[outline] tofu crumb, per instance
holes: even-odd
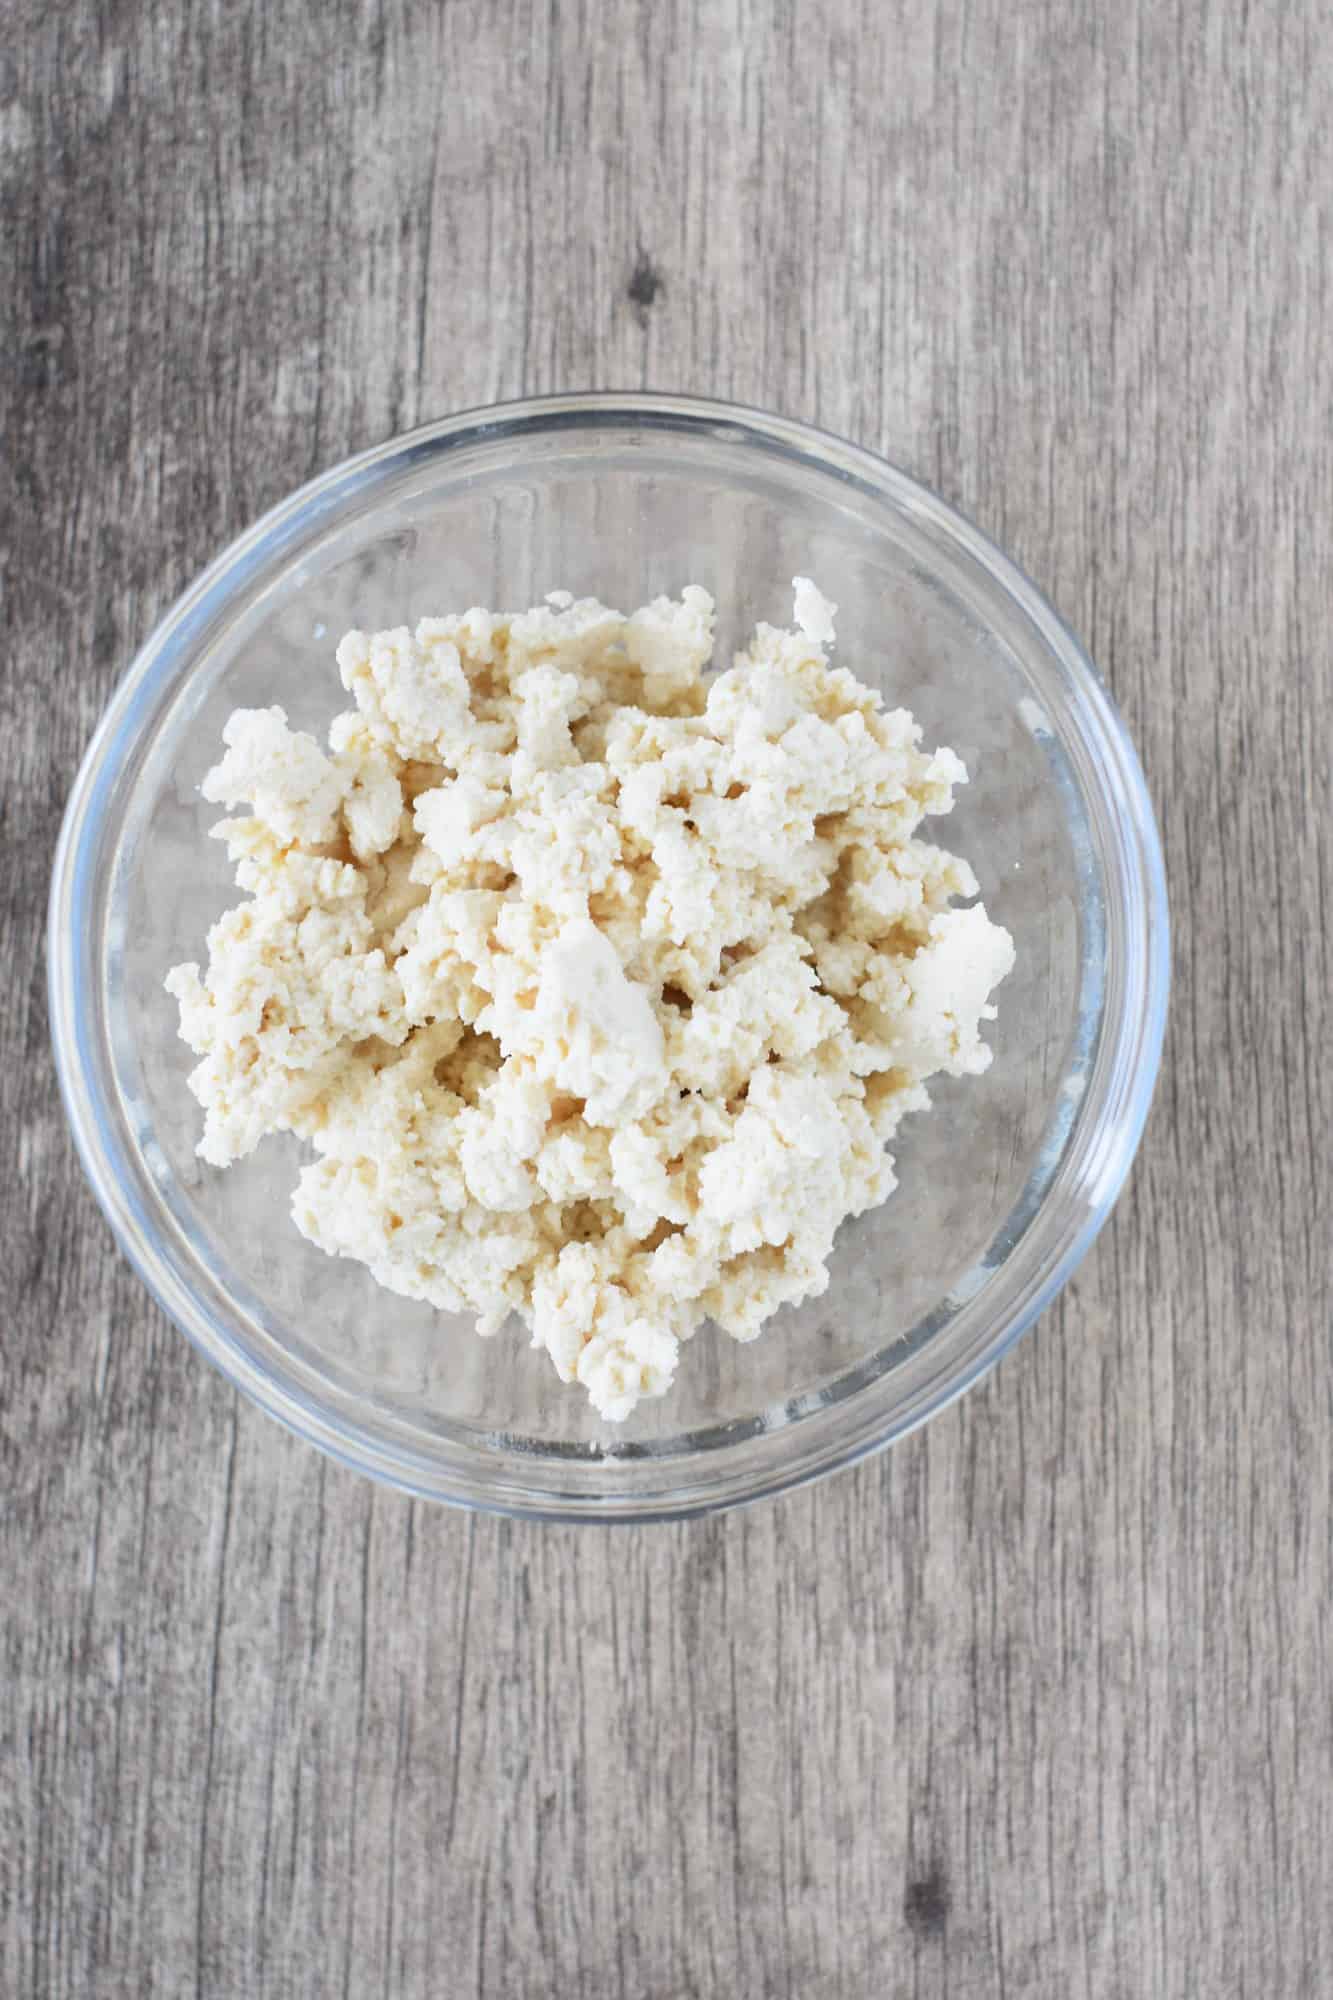
[[[558,1373],[614,1423],[671,1387],[681,1346],[706,1319],[746,1342],[780,1306],[824,1292],[837,1226],[888,1198],[896,1183],[889,1145],[905,1113],[926,1108],[931,1075],[979,1075],[992,1059],[979,1031],[1015,958],[1009,933],[988,919],[969,865],[918,836],[923,818],[948,812],[967,771],[950,750],[923,751],[916,723],[828,659],[837,609],[807,577],[794,578],[794,630],[761,625],[727,671],[710,674],[715,604],[697,585],[626,615],[559,590],[525,613],[468,612],[340,641],[336,661],[355,706],[332,723],[327,752],[276,708],[235,712],[204,798],[250,812],[217,825],[245,899],[209,932],[207,972],[188,962],[167,975],[184,1039],[201,1058],[190,1085],[205,1112],[200,1156],[224,1168],[272,1133],[293,1131],[313,1148],[291,1202],[297,1228],[325,1252],[361,1261],[391,1291],[474,1316],[485,1335],[516,1312]]]
[[[835,622],[837,606],[826,597],[809,578],[797,576],[793,579],[795,623],[801,632],[820,645],[831,646],[835,639]]]

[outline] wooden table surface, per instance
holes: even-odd
[[[269,0],[6,0],[0,37],[0,352],[3,660],[0,1089],[5,1327],[0,1352],[0,1993],[6,1996],[829,1996],[1326,1996],[1333,1991],[1333,1411],[1330,1393],[1330,615],[1333,611],[1333,90],[1322,0],[641,0]],[[1135,732],[1162,817],[1177,935],[1168,1059],[1141,1158],[1113,1222],[1058,1304],[983,1386],[893,1453],[796,1496],[702,1524],[612,1532],[515,1524],[418,1505],[333,1466],[237,1399],[152,1306],[120,1260],[72,1159],[47,1050],[42,922],[51,851],[75,767],[111,685],[159,615],[213,551],[298,481],[420,419],[502,397],[589,385],[710,391],[815,420],[889,453],[960,505],[1025,564],[1091,646]]]

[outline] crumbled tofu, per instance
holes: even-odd
[[[796,631],[761,626],[728,671],[710,676],[713,600],[695,585],[627,616],[560,591],[518,616],[475,610],[380,634],[348,633],[336,656],[355,709],[334,721],[327,755],[277,708],[233,714],[204,797],[252,811],[217,827],[248,896],[210,932],[208,975],[187,963],[168,975],[186,1041],[202,1058],[190,1082],[206,1113],[200,1155],[222,1167],[284,1129],[313,1146],[292,1201],[296,1225],[323,1250],[359,1260],[396,1293],[474,1315],[485,1334],[517,1312],[558,1371],[612,1421],[671,1387],[680,1345],[707,1318],[746,1341],[781,1304],[822,1293],[838,1224],[887,1198],[896,1182],[886,1145],[933,1073],[979,1074],[991,1059],[978,1031],[1015,956],[1009,934],[986,917],[968,864],[917,837],[923,817],[947,812],[966,771],[951,750],[923,751],[913,719],[828,661],[836,609],[807,578],[794,579]]]

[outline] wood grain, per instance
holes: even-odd
[[[0,864],[2,1259],[0,1989],[5,1995],[838,1996],[1321,1996],[1333,1990],[1333,1393],[1330,1388],[1329,608],[1333,601],[1333,88],[1320,0],[784,0],[310,1],[256,8],[219,0],[6,0],[0,59],[3,728]],[[840,429],[913,467],[1017,554],[1090,643],[1135,731],[1162,814],[1178,938],[1168,1063],[1140,1165],[1112,1225],[1057,1307],[986,1384],[893,1454],[814,1490],[704,1525],[605,1534],[469,1518],[412,1504],[325,1463],[236,1399],[156,1313],[117,1257],[67,1145],[46,1042],[41,928],[50,854],[71,775],[113,680],[161,611],[217,546],[313,471],[422,417],[512,394],[588,385],[682,388],[743,398]]]

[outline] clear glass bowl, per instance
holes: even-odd
[[[1032,585],[970,525],[898,469],[834,437],[745,409],[668,396],[580,395],[500,407],[439,422],[363,454],[301,489],[228,549],[181,600],[136,658],[91,745],[71,797],[53,873],[49,961],[53,1037],[67,1109],[87,1174],[123,1248],[160,1304],[223,1372],[272,1414],[346,1463],[423,1495],[513,1512],[602,1520],[690,1514],[775,1492],[881,1447],[935,1413],[1002,1355],[1066,1280],[1110,1210],[1138,1143],[1159,1059],[1168,984],[1168,924],[1159,842],[1136,754],[1085,653]],[[200,1119],[163,974],[192,955],[235,892],[198,789],[232,707],[282,702],[295,725],[319,732],[344,701],[332,655],[344,628],[388,626],[476,603],[519,609],[559,586],[628,608],[698,581],[719,601],[720,657],[760,619],[788,623],[794,573],[810,574],[838,604],[839,657],[963,756],[973,777],[939,837],[974,863],[990,913],[1014,933],[1018,967],[999,992],[993,1066],[983,1078],[937,1084],[932,1112],[907,1120],[896,1145],[901,1185],[888,1204],[840,1230],[825,1296],[779,1315],[744,1347],[706,1326],[684,1350],[674,1391],[617,1428],[603,1423],[515,1327],[483,1342],[470,1325],[383,1292],[358,1266],[326,1258],[298,1234],[287,1209],[301,1149],[277,1139],[225,1173],[196,1160]]]

